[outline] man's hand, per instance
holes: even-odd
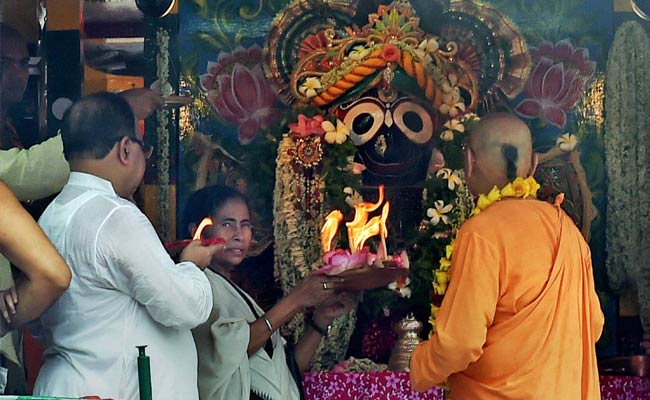
[[[15,287],[11,287],[11,288],[0,292],[0,310],[5,321],[9,324],[11,323],[12,316],[16,314],[16,305],[18,302],[18,297],[17,292]]]
[[[164,108],[164,100],[160,94],[148,88],[134,88],[136,89],[131,89],[118,93],[121,96],[127,101],[133,110],[134,113],[137,120],[145,119],[152,115],[157,110]]]
[[[203,271],[210,263],[214,255],[219,252],[223,252],[226,246],[225,243],[212,244],[207,246],[203,246],[200,240],[192,240],[183,250],[180,255],[180,261],[190,261],[197,265]]]

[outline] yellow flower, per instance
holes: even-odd
[[[451,259],[451,256],[453,252],[453,248],[454,242],[453,242],[448,245],[446,245],[445,250],[445,256],[447,259]]]
[[[569,133],[565,133],[559,137],[556,141],[556,145],[562,150],[566,152],[570,152],[576,147],[578,143],[578,138],[574,135]]]
[[[322,88],[321,82],[317,78],[313,77],[308,77],[305,81],[299,88],[299,92],[306,97],[309,98],[317,96],[317,90]]]
[[[345,142],[350,132],[348,128],[341,120],[337,119],[336,126],[331,122],[327,120],[322,122],[321,126],[325,132],[325,136],[324,137],[326,142],[332,144],[336,143],[341,144]]]
[[[451,262],[450,258],[442,257],[439,261],[440,266],[439,270],[447,272],[451,266]]]
[[[502,198],[503,197],[515,197],[515,190],[512,184],[513,183],[509,183],[501,189]]]
[[[541,187],[539,183],[534,179],[535,178],[531,176],[525,179],[528,182],[530,189],[529,193],[531,196],[536,197],[537,192]]]
[[[515,194],[514,196],[517,197],[526,198],[529,196],[530,192],[530,185],[528,181],[520,177],[518,177],[512,182],[512,186]]]
[[[501,193],[499,189],[496,186],[491,189],[492,190],[488,193],[487,197],[490,202],[490,204],[494,202],[499,201],[501,198]]]
[[[446,291],[448,284],[449,280],[449,276],[447,272],[437,270],[434,271],[434,275],[433,288],[435,293],[439,295],[443,295]]]

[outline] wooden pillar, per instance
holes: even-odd
[[[48,135],[54,135],[60,127],[61,121],[55,117],[51,108],[58,105],[57,101],[68,99],[74,102],[81,96],[81,86],[83,82],[80,48],[80,33],[81,5],[80,0],[47,0],[47,7],[48,17],[45,35],[47,64],[48,130]]]

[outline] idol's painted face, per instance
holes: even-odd
[[[246,203],[239,199],[229,199],[212,215],[213,225],[204,230],[203,237],[210,238],[221,237],[225,239],[225,250],[214,255],[212,261],[212,265],[218,266],[228,269],[232,268],[240,264],[244,259],[250,246],[252,238],[252,225],[250,219],[250,214]]]
[[[368,167],[363,176],[365,184],[374,184],[395,182],[400,184],[417,182],[424,178],[421,174],[425,174],[429,157],[436,117],[421,104],[408,97],[382,97],[381,93],[376,96],[366,96],[338,108],[337,115],[351,130],[350,139],[358,147],[357,161]]]

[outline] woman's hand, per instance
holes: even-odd
[[[329,325],[338,317],[351,311],[355,303],[356,293],[350,292],[334,292],[321,303],[314,312],[313,320],[320,327],[324,327]]]
[[[301,308],[305,308],[319,305],[329,297],[338,287],[343,280],[341,277],[324,275],[325,274],[312,273],[303,279],[287,296]]]

